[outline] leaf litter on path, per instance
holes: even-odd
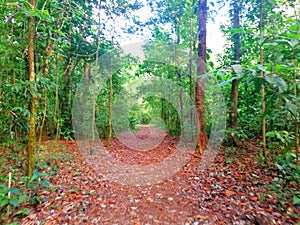
[[[34,224],[105,224],[109,225],[116,224],[132,225],[145,224],[187,225],[210,224],[257,224],[261,225],[278,224],[297,224],[297,218],[288,216],[286,211],[280,211],[275,196],[267,196],[264,201],[260,201],[261,197],[266,194],[265,185],[273,182],[273,175],[267,170],[263,170],[254,159],[258,157],[258,152],[246,150],[243,155],[235,157],[232,163],[226,162],[226,150],[221,150],[215,159],[214,164],[209,166],[204,170],[198,170],[201,163],[201,156],[195,151],[190,160],[182,169],[173,176],[151,186],[127,186],[107,180],[90,165],[85,162],[74,141],[64,142],[67,147],[67,151],[75,155],[74,159],[61,163],[58,174],[49,178],[54,191],[39,193],[43,196],[47,195],[44,202],[31,210],[29,215],[22,220],[21,224],[27,225]],[[129,149],[117,140],[113,140],[110,152],[125,163],[136,165],[145,165],[162,160],[172,152],[178,139],[171,137],[167,135],[161,144],[154,149],[146,152],[139,152]],[[293,213],[299,216],[299,208],[292,207]]]

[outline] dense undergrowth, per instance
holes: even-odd
[[[23,154],[24,145],[20,144],[9,145],[3,144],[0,149],[0,159],[1,163],[0,170],[0,222],[5,224],[8,221],[21,218],[28,215],[31,209],[42,203],[43,201],[39,194],[46,190],[53,191],[53,187],[49,182],[49,176],[57,175],[59,168],[64,162],[71,161],[74,156],[68,152],[64,144],[54,141],[50,141],[40,146],[37,156],[37,164],[34,174],[31,178],[25,176],[26,172],[26,158]],[[11,223],[15,225],[19,223]]]

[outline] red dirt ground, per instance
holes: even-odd
[[[75,155],[72,160],[56,160],[60,168],[55,176],[49,177],[53,191],[43,191],[39,193],[43,200],[42,204],[31,210],[29,215],[20,222],[25,225],[36,224],[54,225],[59,224],[89,224],[110,225],[114,224],[135,225],[165,224],[170,225],[227,224],[295,224],[299,223],[299,208],[294,207],[292,203],[285,205],[285,210],[280,211],[276,194],[267,194],[263,201],[262,197],[267,193],[265,186],[272,183],[274,175],[270,170],[262,169],[259,163],[254,160],[258,158],[258,149],[246,149],[240,155],[238,151],[229,157],[225,150],[221,150],[215,159],[213,164],[209,166],[204,170],[200,170],[201,157],[196,151],[191,157],[190,161],[176,174],[156,184],[149,186],[128,186],[113,182],[104,178],[95,168],[85,162],[75,142],[69,141],[62,141],[65,151]],[[178,139],[166,136],[161,144],[151,151],[141,152],[127,148],[117,140],[113,140],[110,154],[115,155],[117,159],[129,164],[133,164],[141,166],[160,161],[167,157],[171,154]],[[148,130],[142,130],[135,135],[140,138],[147,138]],[[56,151],[55,146],[48,143],[49,151]]]

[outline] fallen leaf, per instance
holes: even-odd
[[[228,190],[227,190],[225,194],[227,196],[231,196],[237,194],[235,192]]]
[[[248,199],[252,201],[257,201],[258,199],[258,197],[254,196],[249,196]]]
[[[249,202],[242,202],[238,205],[243,206],[245,206],[249,204]]]
[[[208,216],[197,215],[193,217],[196,219],[198,219],[207,220],[208,218]]]

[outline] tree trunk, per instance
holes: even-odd
[[[234,79],[232,82],[231,90],[230,101],[230,108],[229,121],[229,128],[233,129],[231,130],[233,131],[237,129],[238,125],[238,114],[237,110],[238,104],[238,87],[239,81],[238,79]]]
[[[231,132],[228,138],[229,144],[232,145],[237,145],[237,141],[235,140],[234,131],[237,129],[238,125],[238,90],[239,80],[235,78],[232,82],[231,88],[230,103],[229,124],[229,128],[231,128]],[[240,33],[237,33],[233,35],[233,41],[234,45],[233,50],[233,56],[234,64],[239,64],[240,62],[240,55],[241,57],[240,48]],[[235,29],[239,29],[240,27],[240,11],[241,9],[238,1],[237,0],[233,0],[233,28]]]
[[[196,108],[198,119],[198,130],[199,132],[197,145],[199,149],[201,154],[203,154],[207,144],[207,137],[205,127],[206,122],[205,121],[205,105],[204,101],[205,97],[205,80],[202,76],[206,71],[206,33],[207,11],[207,0],[199,0],[198,11],[198,38],[199,42],[198,49],[198,53],[197,72],[198,76],[196,85],[195,90],[195,98]]]
[[[56,83],[55,90],[55,104],[54,117],[54,121],[56,125],[55,131],[56,129],[55,139],[57,140],[59,139],[60,129],[60,120],[59,103],[59,75],[58,70],[58,58],[56,55],[56,59],[55,76],[55,85]]]
[[[261,100],[262,104],[261,106],[262,124],[262,135],[263,151],[263,155],[265,160],[267,161],[266,142],[266,127],[265,108],[265,88],[263,83],[261,86]],[[259,25],[260,33],[262,36],[263,24],[263,0],[260,0],[260,20]],[[263,53],[263,49],[261,45],[260,48],[260,63],[262,66],[264,62]],[[264,74],[261,70],[260,77],[263,79]]]
[[[96,84],[98,76],[97,70],[98,72],[99,70],[99,52],[101,37],[101,26],[100,28],[101,20],[100,14],[101,8],[101,0],[97,2],[97,6],[98,12],[97,14],[98,18],[98,28],[96,44],[96,56],[95,65],[96,63],[95,70],[93,76],[93,94],[92,105],[93,103],[92,110],[92,125],[91,129],[92,135],[92,149],[90,150],[90,154],[92,155],[95,149],[95,142],[96,136],[95,138],[96,124],[96,105],[97,95]]]
[[[191,98],[192,98],[194,91],[194,83],[193,78],[194,80],[193,73],[193,46],[194,38],[192,34],[194,33],[193,28],[193,22],[192,17],[193,9],[191,5],[190,6],[190,13],[189,30],[190,34],[189,39],[189,61],[188,65],[189,71],[189,83],[190,87],[189,93]]]
[[[108,132],[107,147],[109,148],[111,147],[112,131],[112,123],[113,105],[113,88],[112,71],[110,71],[109,86],[109,110],[108,127]],[[112,67],[112,60],[111,62],[111,67]]]
[[[299,171],[299,126],[298,121],[300,117],[299,116],[299,111],[297,111],[294,120],[295,126],[294,131],[295,129],[295,145],[296,155],[296,159],[297,171]],[[296,85],[294,88],[294,96],[296,100],[296,108],[300,109],[299,108],[299,105],[297,100],[298,96],[298,89]],[[296,71],[294,71],[294,78],[297,83],[296,78],[297,78]]]
[[[35,21],[33,16],[29,16],[28,32],[29,30],[28,39],[28,59],[29,69],[30,93],[30,107],[29,128],[28,140],[27,155],[27,174],[30,178],[32,176],[34,172],[35,162],[35,145],[36,137],[35,126],[36,106],[36,102],[37,100],[34,86],[35,78],[35,69],[34,48],[34,23]],[[31,9],[34,10],[36,6],[36,0],[30,0]]]

